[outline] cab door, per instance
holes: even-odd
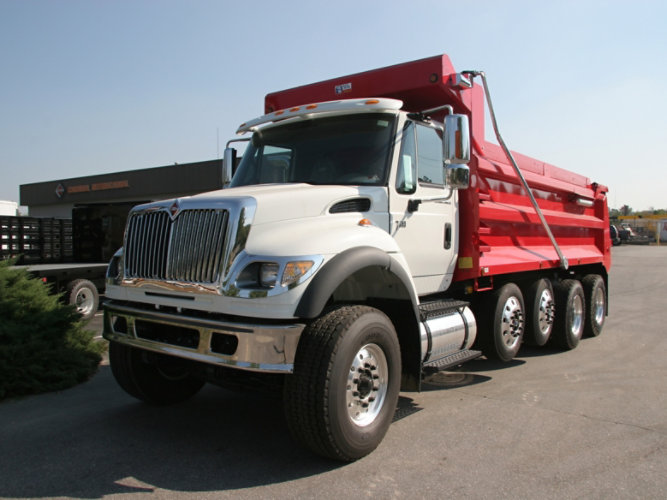
[[[429,124],[408,120],[402,129],[400,150],[394,185],[389,187],[390,197],[390,232],[398,244],[409,266],[411,274],[420,295],[446,290],[451,283],[457,255],[458,236],[456,192],[448,200],[449,189],[445,187],[445,176],[443,160],[442,131]]]

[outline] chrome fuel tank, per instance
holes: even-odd
[[[464,349],[470,349],[475,339],[477,331],[476,321],[473,313],[466,303],[460,302],[448,301],[440,304],[440,307],[430,309],[422,308],[422,319],[420,326],[422,361],[427,363]]]

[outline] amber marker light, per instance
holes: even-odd
[[[373,224],[369,219],[365,218],[362,218],[358,223],[358,225],[364,227],[368,227],[373,226]]]
[[[365,102],[366,105],[371,105],[378,104],[380,101],[377,99],[370,99],[366,101]]]
[[[288,286],[298,281],[302,277],[311,269],[314,264],[313,261],[293,261],[287,263],[284,270],[281,281],[283,286]]]

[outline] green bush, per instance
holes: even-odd
[[[92,332],[85,330],[74,307],[61,303],[58,296],[50,294],[49,288],[38,279],[33,278],[24,270],[11,267],[10,261],[0,261],[0,399],[63,389],[68,388],[90,378],[97,370],[105,347],[103,343],[94,341]]]

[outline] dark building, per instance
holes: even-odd
[[[164,199],[187,196],[222,188],[222,159],[136,170],[20,185],[20,204],[29,208],[29,216],[34,217],[72,219],[73,249],[71,254],[77,262],[106,262],[122,244],[126,220],[130,209],[137,204]]]
[[[181,197],[222,188],[222,159],[120,172],[26,184],[20,186],[20,204],[29,207],[29,216],[40,217],[52,217],[71,218],[73,207],[92,204],[115,205],[135,205],[139,203],[175,197]]]

